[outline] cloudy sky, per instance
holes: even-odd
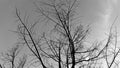
[[[120,19],[119,17],[120,13],[119,14],[120,10],[120,0],[81,0],[79,10],[78,8],[79,12],[79,14],[83,17],[79,20],[83,20],[81,21],[87,23],[94,25],[93,30],[94,37],[96,37],[101,39],[105,38],[103,36],[105,35],[106,31],[108,31],[109,28],[111,24],[115,18],[117,16],[118,16],[118,20],[117,18],[116,23],[119,31],[120,21],[119,23]],[[15,6],[19,7],[22,10],[29,11],[27,10],[32,10],[33,5],[32,4],[32,0],[0,0],[0,52],[2,52],[6,48],[11,47],[15,43],[17,39],[16,34],[10,31],[11,30],[16,30],[16,25],[17,25],[15,21],[16,20],[15,17],[14,11]]]

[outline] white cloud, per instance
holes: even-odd
[[[117,0],[107,0],[106,4],[104,5],[105,7],[104,8],[104,12],[102,13],[103,12],[99,13],[99,14],[102,19],[102,26],[103,24],[102,28],[107,29],[108,29],[112,22],[110,22],[110,20],[112,16],[114,10],[113,7],[113,1],[115,4]]]

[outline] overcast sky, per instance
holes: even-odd
[[[108,29],[111,24],[117,15],[119,16],[120,14],[119,11],[120,13],[120,0],[116,1],[118,0],[81,0],[79,9],[80,7],[79,14],[84,17],[80,20],[83,20],[81,21],[87,23],[91,23],[95,26],[93,28],[94,34],[94,38],[95,36],[102,39],[103,39],[103,36]],[[20,8],[22,10],[31,10],[33,5],[32,4],[32,0],[0,0],[0,52],[4,50],[5,50],[5,48],[11,47],[16,42],[17,38],[15,33],[13,33],[10,31],[8,30],[16,30],[16,24],[15,20],[16,20],[14,16],[15,15],[14,12],[15,11],[14,8],[16,6]],[[118,29],[119,30],[120,25],[120,21],[119,23],[120,18],[118,16],[118,18],[116,22]]]

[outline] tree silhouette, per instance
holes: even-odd
[[[0,67],[3,68],[23,68],[26,62],[27,58],[26,54],[25,56],[24,54],[22,58],[18,58],[18,53],[19,55],[20,49],[20,47],[21,46],[17,45],[13,47],[9,50],[7,50],[9,51],[1,54],[2,55],[1,58],[2,62],[3,60],[3,64],[0,64]],[[20,60],[18,62],[17,58],[18,59]],[[18,63],[18,64],[17,65],[17,63]]]
[[[40,65],[44,68],[75,68],[75,66],[79,66],[79,68],[100,68],[102,67],[100,63],[105,61],[101,61],[102,59],[106,61],[107,67],[110,68],[114,65],[112,64],[117,64],[115,61],[115,60],[119,53],[120,49],[118,48],[117,47],[117,31],[113,32],[112,31],[113,25],[111,28],[109,34],[108,32],[108,37],[104,45],[102,42],[96,42],[91,45],[89,44],[84,44],[87,43],[86,40],[87,39],[90,32],[90,28],[88,24],[88,26],[83,26],[85,25],[80,23],[77,21],[76,23],[76,9],[79,5],[79,1],[77,0],[50,0],[48,1],[35,1],[34,4],[36,8],[36,12],[42,16],[44,20],[43,22],[47,21],[47,23],[52,24],[51,28],[53,28],[48,32],[44,32],[42,36],[37,36],[37,38],[33,35],[37,35],[33,33],[36,31],[32,29],[36,28],[34,27],[40,22],[38,21],[33,23],[32,25],[28,26],[30,23],[28,22],[28,18],[26,18],[22,19],[20,12],[16,7],[16,15],[20,23],[19,22],[18,29],[18,33],[22,41],[30,50],[36,58],[38,60],[36,61],[42,64]],[[110,59],[110,56],[114,57],[109,61],[108,59]]]

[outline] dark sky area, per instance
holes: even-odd
[[[116,16],[118,16],[118,20],[117,18],[115,25],[116,23],[118,31],[120,30],[120,21],[119,23],[120,19],[119,17],[120,13],[119,14],[120,10],[120,0],[81,0],[80,3],[80,5],[78,11],[79,15],[83,16],[82,17],[80,20],[84,23],[88,24],[92,24],[93,25],[92,30],[93,28],[93,33],[92,31],[93,37],[91,37],[97,39],[101,39],[101,40],[105,38],[105,33],[107,33],[109,29],[109,28]],[[32,1],[34,0],[0,0],[0,52],[1,52],[7,48],[12,46],[16,42],[17,38],[15,33],[14,33],[9,30],[16,30],[16,25],[17,25],[15,21],[16,20],[14,12],[15,12],[15,6],[19,8],[20,9],[22,10],[20,11],[25,11],[31,13],[33,9],[33,6]],[[119,41],[119,38],[118,39]]]

